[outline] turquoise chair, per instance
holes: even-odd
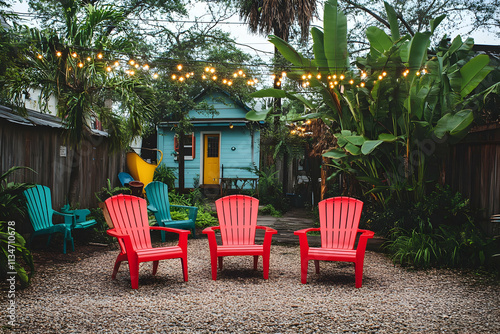
[[[168,190],[168,186],[162,182],[154,181],[145,186],[146,196],[149,202],[148,209],[149,210],[154,213],[158,226],[192,230],[193,237],[195,237],[195,222],[197,217],[198,207],[176,205],[172,205],[169,203]],[[171,216],[171,208],[188,210],[188,220],[173,220]],[[161,230],[161,240],[165,243],[165,232]]]
[[[24,194],[27,200],[27,208],[30,220],[33,227],[34,231],[30,239],[30,244],[34,237],[41,235],[49,235],[47,245],[48,246],[54,233],[62,233],[64,236],[63,253],[66,254],[66,243],[70,241],[73,252],[74,250],[74,243],[71,232],[74,229],[82,229],[87,228],[96,224],[96,220],[83,221],[85,217],[83,214],[89,210],[76,210],[63,213],[53,210],[52,206],[50,189],[46,186],[38,185],[24,191]],[[65,217],[65,222],[60,224],[53,224],[53,214]]]

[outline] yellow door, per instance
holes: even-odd
[[[204,167],[203,184],[219,184],[220,171],[219,162],[219,134],[210,134],[208,135],[204,135]]]

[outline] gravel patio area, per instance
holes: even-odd
[[[394,266],[384,254],[371,251],[366,253],[363,287],[356,290],[354,286],[354,269],[351,264],[323,262],[320,276],[313,273],[314,264],[310,263],[308,285],[300,284],[299,246],[272,245],[269,281],[263,280],[260,259],[258,271],[252,271],[252,257],[225,257],[225,267],[216,281],[211,281],[208,243],[205,238],[189,239],[188,259],[189,281],[183,283],[180,259],[161,261],[157,276],[151,276],[151,263],[141,264],[139,290],[131,290],[127,264],[123,264],[114,282],[110,277],[118,249],[96,247],[91,256],[78,260],[79,246],[70,256],[74,261],[60,261],[56,259],[39,264],[32,285],[16,293],[17,325],[16,330],[2,329],[7,333],[239,333],[473,333],[500,333],[500,285],[483,277],[446,270],[413,271]],[[2,293],[1,302],[6,305],[6,293]]]

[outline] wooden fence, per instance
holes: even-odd
[[[496,214],[500,214],[500,124],[494,124],[476,129],[470,133],[458,144],[453,146],[446,160],[444,179],[444,183],[450,185],[452,189],[460,192],[465,197],[470,199],[471,205],[475,208],[480,210],[483,228],[489,235],[496,235],[499,231],[500,224],[491,224],[490,217]]]
[[[24,166],[29,167],[35,171],[25,169],[17,171],[8,181],[26,182],[48,186],[51,190],[53,206],[56,210],[66,204],[69,187],[70,176],[74,152],[66,142],[61,128],[40,125],[34,126],[22,125],[0,118],[0,172],[3,173],[13,166]],[[83,142],[79,154],[79,159],[81,176],[76,196],[76,205],[81,208],[97,208],[97,200],[94,194],[107,184],[107,178],[111,181],[112,186],[119,186],[119,181],[117,177],[118,173],[125,170],[125,153],[111,153],[108,146],[108,138],[102,135],[93,135],[90,139]]]

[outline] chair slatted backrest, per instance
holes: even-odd
[[[345,249],[353,249],[361,215],[363,205],[363,201],[348,197],[336,197],[323,200],[318,204],[319,210],[322,248]]]
[[[147,198],[152,205],[158,210],[155,214],[156,217],[161,217],[161,221],[171,221],[170,206],[168,194],[168,186],[164,183],[158,181],[154,181],[149,183],[145,188]]]
[[[136,250],[141,249],[147,249],[152,247],[147,210],[147,204],[145,199],[129,195],[120,194],[107,199],[105,203],[109,213],[115,229],[117,233],[130,236],[131,241]],[[123,242],[119,239],[123,252],[125,252],[125,248]]]
[[[27,200],[27,207],[30,220],[35,231],[41,230],[53,226],[52,220],[53,212],[52,204],[51,199],[51,193],[50,188],[40,185],[24,190],[24,194]]]
[[[220,226],[222,241],[223,245],[251,245],[255,243],[255,233],[257,224],[257,220],[259,200],[250,196],[240,195],[231,195],[219,199],[215,202]]]

